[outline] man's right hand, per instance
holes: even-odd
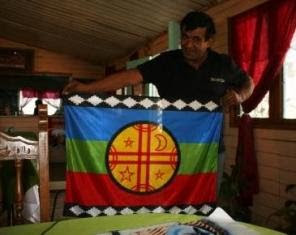
[[[123,71],[108,76],[103,78],[104,79],[97,79],[90,83],[85,84],[75,81],[73,81],[66,85],[62,92],[63,95],[67,95],[67,94],[76,92],[81,93],[93,93],[104,92],[115,91],[120,88],[122,88],[128,85],[136,85],[142,82],[143,80],[141,73],[136,69],[131,69]]]
[[[81,83],[77,81],[73,81],[69,83],[64,87],[64,88],[62,92],[63,95],[68,95],[69,93],[80,92],[82,91],[82,88],[84,84]]]

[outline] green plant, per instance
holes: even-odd
[[[236,220],[247,222],[250,222],[251,218],[251,213],[250,209],[242,204],[240,200],[238,200],[239,195],[245,184],[241,179],[239,176],[238,167],[239,166],[235,165],[230,167],[232,168],[230,175],[224,172],[223,177],[219,194],[219,206],[221,206],[230,216]]]
[[[291,235],[295,235],[296,233],[296,200],[287,200],[284,205],[283,207],[276,211],[268,217],[266,223],[268,223],[271,218],[276,216],[282,218],[285,222],[285,224],[280,226],[278,229],[286,233]],[[292,195],[296,196],[296,186],[295,184],[291,184],[286,186],[286,193],[292,194]]]

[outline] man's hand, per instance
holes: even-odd
[[[106,92],[115,91],[120,88],[122,88],[129,85],[136,85],[142,82],[143,82],[143,78],[139,70],[135,69],[131,69],[123,71],[108,76],[101,79],[97,79],[90,83],[82,83],[75,81],[73,81],[66,85],[62,92],[62,94],[67,95],[67,94],[77,92],[82,93],[86,93],[90,94],[93,93]]]
[[[228,111],[230,107],[235,105],[240,104],[244,101],[243,97],[237,92],[234,90],[230,89],[229,91],[228,89],[222,100],[222,104],[224,108],[225,106],[226,111]]]
[[[77,81],[73,81],[71,82],[65,86],[62,92],[63,95],[68,95],[70,93],[77,92],[81,92],[82,90],[83,84]]]
[[[239,90],[229,89],[226,93],[222,99],[222,104],[226,111],[227,112],[228,112],[230,107],[236,105],[240,104],[249,98],[253,92],[254,88],[254,84],[252,79],[250,76]]]

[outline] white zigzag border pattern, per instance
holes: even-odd
[[[164,209],[164,208],[160,206],[153,209],[149,209],[145,207],[144,206],[139,209],[136,210],[128,207],[126,207],[120,210],[117,210],[111,206],[101,210],[95,207],[92,207],[86,210],[85,210],[78,205],[73,206],[68,209],[70,211],[77,216],[79,216],[82,214],[86,214],[93,217],[105,215],[105,216],[122,215],[134,214],[155,213],[161,213],[182,214],[188,214],[192,215],[197,214],[201,214],[206,215],[210,213],[213,209],[214,208],[206,204],[199,208],[198,209],[191,205],[186,207],[187,208],[182,209],[176,206],[171,207],[170,209]]]
[[[134,107],[135,105],[139,105],[146,109],[148,109],[154,105],[158,105],[160,108],[165,109],[170,106],[171,106],[177,109],[177,110],[181,110],[185,108],[190,108],[195,111],[201,109],[201,108],[205,108],[210,111],[214,111],[215,109],[219,107],[217,104],[212,101],[210,101],[205,104],[203,104],[195,100],[189,103],[185,103],[183,100],[179,99],[172,103],[165,99],[160,99],[156,102],[146,97],[139,101],[136,100],[131,97],[126,97],[123,99],[119,99],[115,96],[111,96],[103,99],[100,97],[96,95],[92,95],[92,96],[88,98],[83,98],[77,94],[68,98],[69,101],[76,105],[80,105],[85,102],[86,102],[94,106],[96,106],[100,104],[105,104],[110,106],[111,107],[115,107],[120,104],[130,108]]]

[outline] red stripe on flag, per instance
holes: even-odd
[[[115,184],[108,175],[103,175],[87,173],[76,173],[67,171],[67,182],[65,203],[74,203],[86,206],[136,206],[149,205],[153,206],[158,205],[166,206],[190,204],[195,205],[205,203],[216,202],[216,173],[203,173],[192,175],[177,175],[172,182],[160,191],[148,194],[135,194],[125,191]]]

